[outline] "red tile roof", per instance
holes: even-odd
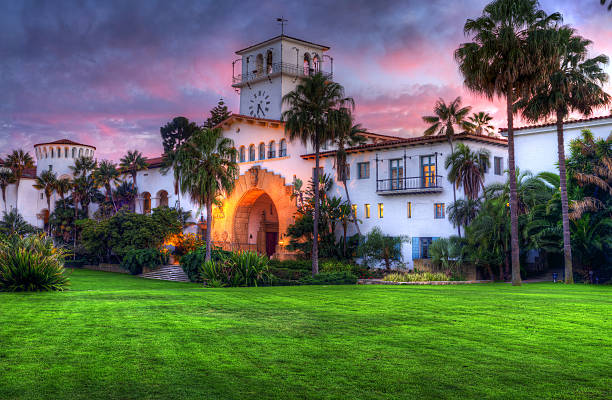
[[[380,143],[360,145],[347,149],[347,153],[354,153],[368,151],[373,151],[383,149],[431,143],[446,142],[447,140],[446,136],[422,136],[418,137],[404,138],[397,140],[387,141]],[[455,140],[469,140],[494,144],[503,146],[507,146],[507,139],[467,133],[463,132],[455,135]],[[335,155],[335,150],[320,152],[320,157],[326,157]],[[313,153],[300,156],[304,159],[312,159],[316,155]]]
[[[588,122],[591,121],[608,119],[612,119],[612,115],[608,115],[606,116],[599,116],[579,119],[564,121],[564,125],[576,123]],[[547,123],[525,126],[514,128],[514,131],[530,129],[545,127],[552,126],[556,126],[556,121],[551,123]],[[507,132],[508,128],[500,128],[498,132]]]
[[[163,156],[159,156],[161,157],[147,158],[146,161],[147,163],[149,168],[158,168],[162,166],[163,162]]]
[[[79,143],[72,141],[68,139],[60,139],[60,140],[49,142],[35,144],[34,147],[40,146],[43,145],[56,145],[54,144],[63,145],[73,145],[84,146],[92,148],[93,148],[95,151],[96,147],[89,145]]]

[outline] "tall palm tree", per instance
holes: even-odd
[[[342,182],[344,187],[349,208],[351,207],[351,202],[347,182],[347,165],[346,161],[347,157],[346,148],[365,143],[366,140],[362,134],[366,130],[359,124],[354,124],[354,120],[351,109],[344,107],[337,109],[332,109],[329,114],[329,122],[328,129],[331,131],[326,135],[332,138],[332,142],[336,147],[336,168],[339,178]],[[361,234],[358,219],[353,218],[358,234]]]
[[[565,283],[573,283],[573,279],[568,198],[566,180],[566,172],[563,123],[564,119],[573,111],[577,111],[586,116],[591,115],[594,109],[610,103],[610,97],[601,87],[608,81],[608,76],[601,67],[608,62],[608,57],[603,54],[587,60],[588,48],[592,42],[575,34],[575,30],[568,27],[562,27],[556,30],[557,36],[557,43],[560,50],[555,60],[555,69],[547,75],[547,79],[519,101],[516,105],[522,109],[522,114],[525,119],[531,122],[537,122],[554,114],[556,120],[558,155],[558,162],[560,181],[565,270]]]
[[[115,202],[112,189],[111,184],[116,184],[119,179],[119,172],[117,169],[115,164],[112,161],[104,160],[99,163],[97,167],[92,174],[95,182],[99,187],[105,187],[105,199],[108,203],[109,200],[112,201],[113,207],[116,213],[117,209]]]
[[[449,220],[454,226],[460,225],[464,226],[465,229],[477,216],[481,206],[481,203],[479,199],[460,199],[448,206],[448,216]]]
[[[468,119],[466,126],[466,130],[471,133],[479,135],[483,135],[494,136],[494,127],[489,123],[494,119],[491,115],[485,112],[481,111],[473,114]]]
[[[129,150],[125,156],[120,159],[120,167],[125,174],[129,174],[132,179],[132,185],[137,197],[138,193],[137,180],[137,176],[138,172],[144,170],[148,169],[148,164],[142,154],[142,153],[137,150]],[[133,211],[135,211],[135,200],[134,198],[133,207]]]
[[[34,161],[30,154],[22,149],[18,149],[9,154],[7,157],[4,165],[12,170],[15,179],[16,193],[15,207],[18,211],[18,205],[19,187],[23,174],[26,169],[34,168]]]
[[[317,73],[303,79],[294,90],[286,94],[283,98],[283,103],[289,106],[288,110],[283,112],[281,118],[285,123],[285,133],[291,141],[298,140],[305,144],[309,143],[313,146],[315,154],[315,167],[313,175],[313,182],[319,182],[320,146],[330,139],[328,135],[329,116],[330,110],[342,107],[354,107],[354,99],[345,97],[344,89],[340,84],[330,81],[321,73]],[[314,185],[313,245],[312,254],[312,270],[313,276],[318,274],[318,250],[320,202],[320,190],[319,185]]]
[[[461,107],[461,98],[458,97],[447,105],[441,97],[434,105],[434,115],[422,117],[423,121],[431,125],[425,130],[424,135],[429,136],[433,135],[446,136],[451,149],[451,154],[454,153],[453,141],[455,133],[456,126],[462,129],[466,129],[468,125],[465,119],[472,107]],[[455,186],[453,186],[453,200],[456,201],[456,193]],[[459,237],[461,234],[460,226],[457,226]]]
[[[51,209],[50,205],[52,196],[55,191],[57,183],[57,175],[50,170],[46,170],[41,173],[41,175],[36,177],[33,186],[35,188],[43,191],[46,199],[48,212],[51,213]],[[48,233],[50,233],[50,224],[48,224]]]
[[[65,198],[72,188],[72,180],[69,178],[65,177],[63,178],[59,178],[56,183],[55,188],[56,193],[60,196],[65,208]]]
[[[236,151],[233,147],[233,141],[222,136],[221,128],[211,129],[205,128],[194,133],[190,139],[182,145],[178,153],[180,158],[179,171],[180,180],[179,185],[182,193],[188,193],[193,201],[201,207],[205,206],[207,213],[206,248],[205,260],[211,260],[212,208],[213,204],[219,196],[223,194],[228,195],[232,192],[239,173],[239,167],[235,161]]]
[[[6,190],[9,185],[15,182],[15,177],[12,170],[10,168],[2,167],[0,169],[0,189],[2,193],[2,198],[4,205],[4,210],[6,214],[8,212],[6,198]]]
[[[508,158],[511,188],[510,193],[512,275],[512,285],[521,285],[520,271],[517,202],[514,146],[513,107],[517,94],[534,87],[544,80],[545,76],[551,69],[551,55],[556,51],[554,41],[550,40],[549,33],[551,25],[562,18],[558,13],[548,15],[540,9],[538,0],[496,0],[486,5],[481,16],[475,19],[467,19],[463,31],[472,37],[472,42],[462,44],[454,53],[464,79],[464,83],[469,90],[484,95],[488,98],[501,97],[506,99],[508,127]]]
[[[462,143],[458,143],[454,153],[448,156],[445,161],[445,168],[449,169],[448,180],[458,189],[462,186],[467,199],[472,200],[478,199],[481,188],[484,192],[484,179],[485,168],[489,167],[490,152],[485,149],[480,149],[476,151],[472,151],[468,146]]]
[[[92,157],[86,156],[80,156],[75,159],[74,165],[69,167],[75,177],[80,176],[86,176],[97,167],[97,163]]]
[[[136,197],[135,191],[130,183],[124,180],[120,180],[114,191],[114,197],[118,205],[117,208],[119,209],[126,205],[131,205]]]

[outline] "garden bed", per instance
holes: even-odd
[[[387,281],[380,279],[359,279],[356,284],[369,285],[457,285],[466,284],[489,283],[494,282],[490,280],[477,280],[455,281],[429,281],[407,282],[399,282]]]

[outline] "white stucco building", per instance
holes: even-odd
[[[240,110],[218,125],[226,137],[232,139],[239,154],[240,173],[235,190],[224,199],[222,207],[213,210],[213,240],[219,245],[234,249],[250,249],[280,257],[288,256],[286,235],[287,227],[294,222],[297,208],[296,199],[291,197],[293,180],[299,177],[305,184],[311,179],[314,165],[313,148],[298,141],[291,142],[285,137],[284,126],[280,119],[285,107],[281,98],[293,89],[304,76],[321,71],[333,80],[333,59],[326,54],[328,47],[282,35],[238,51],[239,59],[233,63],[234,73],[232,85],[240,94]],[[406,138],[366,133],[366,143],[348,150],[349,176],[348,189],[364,235],[378,225],[386,234],[409,237],[402,249],[405,263],[412,267],[414,259],[428,257],[428,246],[436,237],[446,237],[456,233],[446,215],[446,209],[453,200],[453,191],[444,168],[444,160],[451,151],[445,137],[426,137]],[[46,202],[43,195],[32,187],[32,179],[46,169],[57,171],[58,176],[71,173],[68,167],[80,154],[95,157],[95,147],[66,140],[35,145],[37,170],[28,172],[20,187],[19,210],[29,222],[39,226],[44,224]],[[138,173],[139,198],[136,211],[145,213],[160,205],[179,206],[191,212],[195,221],[208,218],[190,200],[175,193],[172,174],[162,175],[160,158],[148,159],[149,168]],[[486,184],[504,181],[507,162],[507,144],[506,139],[462,133],[456,136],[455,143],[462,142],[474,150],[485,148],[491,153],[490,166],[485,177]],[[322,151],[321,166],[324,172],[336,177],[333,150]],[[331,191],[333,195],[345,198],[345,189],[336,179]],[[7,202],[9,208],[15,204],[14,188],[9,188]],[[465,197],[462,190],[457,190],[457,199]],[[356,233],[353,225],[349,234]]]

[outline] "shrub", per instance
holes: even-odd
[[[311,276],[305,277],[299,280],[299,283],[305,285],[330,285],[353,284],[357,284],[357,277],[353,273],[346,271],[341,272],[323,273],[318,274],[313,277]]]
[[[362,258],[366,266],[373,264],[383,264],[387,270],[392,268],[390,267],[401,264],[402,258],[401,245],[406,239],[403,237],[399,237],[384,235],[378,226],[368,233],[363,241],[359,246],[358,251],[358,256]]]
[[[167,256],[162,252],[156,249],[132,249],[125,255],[121,263],[121,267],[129,271],[133,275],[137,275],[142,273],[144,267],[153,268],[160,266],[167,260]]]
[[[335,260],[326,260],[321,265],[320,272],[326,273],[337,272],[342,272],[346,271],[349,272],[353,272],[356,268],[354,265]]]
[[[180,264],[183,270],[192,282],[202,282],[201,272],[205,259],[206,247],[202,246],[182,256],[180,260]],[[228,256],[232,253],[218,248],[213,248],[211,255],[213,261],[219,261],[224,256]]]
[[[385,281],[398,282],[417,282],[440,281],[447,281],[450,279],[446,274],[438,272],[434,273],[430,272],[397,272],[388,274],[383,278]]]
[[[179,259],[186,254],[195,250],[205,245],[205,242],[196,235],[194,234],[187,234],[179,233],[168,238],[165,243],[174,246],[173,254]]]
[[[270,268],[283,268],[295,270],[299,270],[312,271],[312,260],[284,260],[282,261],[273,259],[269,261]]]
[[[302,278],[311,274],[310,270],[293,269],[285,268],[270,268],[270,272],[272,275],[280,280],[298,280]]]
[[[70,284],[68,278],[65,274],[63,264],[67,253],[64,249],[54,247],[52,240],[43,235],[37,235],[22,237],[16,235],[5,239],[0,244],[0,291],[62,291]]]
[[[223,285],[232,287],[245,286],[258,286],[258,284],[269,284],[271,281],[271,276],[269,270],[269,261],[267,257],[250,251],[232,253],[228,256],[222,256],[220,260],[216,261],[213,260],[204,262],[202,266],[201,273],[202,280],[213,283],[218,287],[219,282]]]

